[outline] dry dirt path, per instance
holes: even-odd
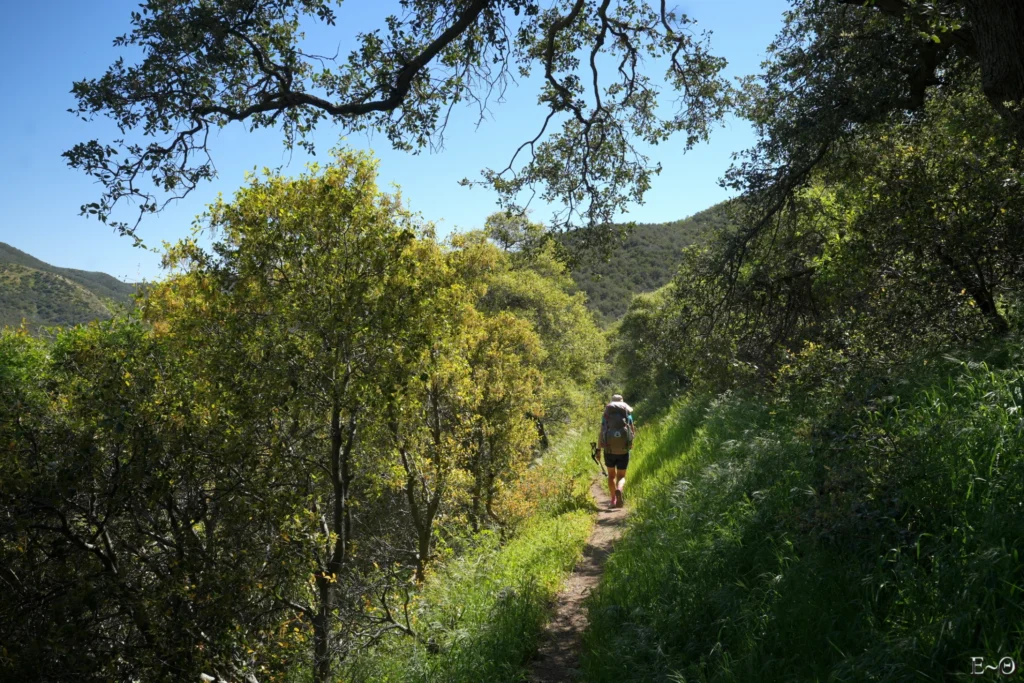
[[[587,624],[587,616],[583,603],[600,581],[604,565],[616,540],[620,537],[625,524],[626,508],[609,510],[610,499],[607,489],[607,479],[602,477],[592,485],[591,492],[598,509],[598,519],[585,547],[583,557],[557,597],[554,615],[545,628],[537,658],[532,667],[529,679],[532,683],[560,683],[573,681],[578,673],[581,635]]]

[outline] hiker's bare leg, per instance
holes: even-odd
[[[615,488],[619,491],[623,491],[626,481],[626,469],[616,469],[616,483]]]
[[[617,470],[615,467],[607,467],[608,475],[609,495],[613,503],[615,501],[617,486],[616,482]]]

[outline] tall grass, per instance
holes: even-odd
[[[477,683],[524,680],[525,668],[536,652],[538,639],[549,612],[550,605],[561,584],[580,557],[593,522],[592,505],[586,490],[592,475],[587,435],[580,435],[567,439],[564,447],[547,456],[539,476],[557,479],[562,494],[545,500],[507,543],[501,545],[496,534],[482,534],[475,549],[437,569],[427,580],[417,599],[412,621],[419,638],[395,635],[350,663],[345,680],[406,683],[416,681]]]
[[[975,655],[991,664],[1008,655],[1021,664],[1024,639],[1024,568],[1019,559],[1024,546],[1024,369],[1018,360],[999,370],[982,363],[947,362],[937,371],[934,362],[887,383],[877,383],[860,401],[802,402],[799,396],[770,402],[727,395],[712,401],[692,399],[679,404],[638,442],[628,488],[634,511],[627,532],[609,561],[602,585],[591,602],[591,625],[585,637],[584,678],[588,681],[934,681],[967,678]]]

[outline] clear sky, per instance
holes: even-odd
[[[87,125],[66,111],[75,103],[69,91],[74,80],[99,76],[119,54],[111,45],[114,37],[128,31],[130,14],[138,0],[48,0],[7,3],[0,26],[0,91],[6,95],[6,106],[0,109],[0,155],[0,201],[4,208],[0,226],[0,240],[54,265],[106,272],[128,281],[159,278],[159,255],[133,247],[130,239],[117,236],[109,227],[77,215],[79,206],[98,197],[98,190],[85,175],[68,168],[60,154],[77,142],[95,138],[106,141],[114,137],[112,127],[99,119]],[[438,224],[441,233],[478,227],[496,207],[494,195],[482,188],[461,188],[457,182],[464,177],[477,178],[482,167],[503,167],[518,144],[534,134],[543,114],[536,104],[536,90],[527,86],[509,89],[506,103],[492,107],[491,117],[477,129],[475,113],[464,109],[450,127],[444,151],[416,156],[391,150],[384,138],[349,138],[347,145],[373,149],[380,158],[380,185],[398,184],[409,207]],[[665,167],[649,192],[645,204],[633,207],[626,218],[642,222],[661,222],[684,218],[728,197],[716,182],[730,165],[731,154],[752,145],[754,137],[744,122],[730,121],[705,144],[683,156],[681,139],[654,148],[653,157]],[[150,248],[189,235],[193,218],[220,192],[228,196],[241,184],[244,171],[258,167],[283,165],[286,173],[299,174],[308,158],[297,150],[289,156],[274,132],[250,133],[238,125],[220,131],[211,146],[219,177],[142,224],[139,233]],[[728,76],[757,73],[766,48],[780,27],[786,0],[678,0],[677,9],[697,19],[699,28],[713,31],[712,51],[729,59]],[[343,34],[369,27],[392,3],[379,0],[347,0],[339,9],[337,35],[321,29],[310,36],[319,44],[339,43],[344,55]],[[321,159],[338,141],[338,131],[327,124],[316,133]]]

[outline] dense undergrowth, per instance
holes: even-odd
[[[552,599],[579,558],[594,519],[588,489],[593,470],[586,435],[569,436],[538,466],[530,470],[518,495],[541,502],[504,545],[496,534],[485,532],[476,540],[479,545],[430,574],[412,609],[412,625],[417,637],[395,633],[377,647],[358,656],[346,673],[345,680],[385,682],[428,681],[466,682],[522,680],[526,664],[532,657]]]
[[[1024,570],[1019,555],[1024,546],[1024,357],[1019,340],[966,360],[934,357],[886,377],[863,377],[830,396],[796,391],[769,399],[727,394],[711,399],[692,397],[677,403],[658,423],[641,432],[629,485],[634,510],[627,532],[607,566],[604,580],[591,605],[591,625],[585,637],[585,681],[920,681],[968,678],[974,656],[993,666],[1005,655],[1021,661],[1024,632]]]

